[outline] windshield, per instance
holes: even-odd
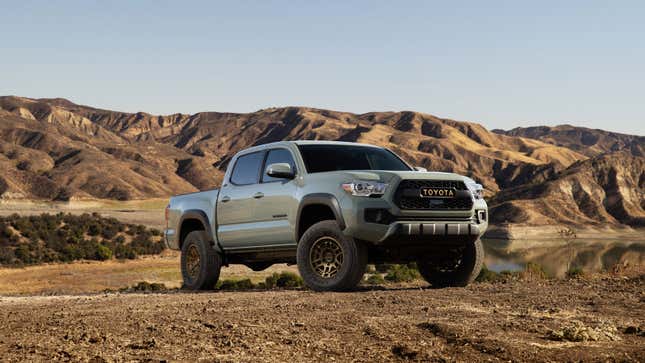
[[[313,173],[346,170],[378,170],[401,171],[407,171],[412,170],[399,157],[387,149],[375,147],[344,145],[298,145],[308,173]]]

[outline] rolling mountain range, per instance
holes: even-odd
[[[36,99],[9,96],[0,98],[0,196],[5,199],[20,198],[59,200],[102,198],[123,200],[162,197],[214,187],[219,184],[228,161],[238,151],[253,145],[286,139],[318,139],[363,142],[389,147],[413,164],[433,170],[450,171],[468,175],[484,184],[492,203],[495,221],[499,223],[585,223],[643,225],[645,204],[643,194],[645,180],[644,153],[645,137],[619,134],[570,126],[524,128],[489,131],[477,123],[455,121],[417,112],[379,112],[356,114],[302,107],[271,108],[245,114],[209,112],[156,116],[145,113],[128,113],[105,110],[75,104],[65,99]],[[564,214],[559,208],[571,208]]]

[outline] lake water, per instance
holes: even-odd
[[[528,262],[532,262],[540,265],[550,277],[563,277],[570,268],[580,268],[586,272],[594,272],[613,269],[617,265],[626,268],[638,267],[645,268],[645,239],[640,239],[613,241],[589,240],[576,239],[572,241],[560,240],[506,240],[482,239],[485,250],[485,264],[487,268],[496,272],[523,270]]]

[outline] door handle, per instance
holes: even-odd
[[[254,194],[253,197],[253,198],[258,199],[264,197],[264,194],[262,192],[258,192]]]
[[[223,198],[222,196],[221,202],[226,203],[224,202],[228,202],[232,199],[228,196],[224,196]]]

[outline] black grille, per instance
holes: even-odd
[[[425,210],[468,210],[472,208],[472,198],[466,186],[462,181],[427,180],[403,180],[400,183],[395,194],[394,199],[395,203],[402,209]],[[454,188],[457,192],[455,198],[424,198],[420,197],[420,189],[424,187],[435,188]]]

